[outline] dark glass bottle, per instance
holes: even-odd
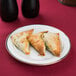
[[[18,16],[18,8],[16,0],[2,0],[1,3],[1,17],[3,21],[8,21],[8,22],[16,20]]]
[[[22,12],[24,17],[29,18],[33,18],[37,16],[38,16],[39,12],[39,0],[23,0],[22,5]]]

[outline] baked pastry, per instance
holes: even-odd
[[[27,54],[30,54],[29,43],[27,39],[27,37],[31,35],[33,33],[34,29],[32,29],[27,31],[21,32],[11,36],[11,39],[13,43],[16,47],[22,51]]]
[[[47,48],[52,54],[56,56],[60,56],[61,48],[60,40],[59,35],[59,33],[55,33],[47,32],[49,33],[45,33],[43,36],[43,39]]]
[[[31,34],[28,38],[28,39],[31,44],[36,50],[37,52],[38,50],[39,54],[44,56],[45,54],[45,44],[42,38],[42,35],[48,31],[44,31],[46,32],[35,33],[37,34]]]

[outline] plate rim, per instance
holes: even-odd
[[[51,65],[55,64],[61,61],[69,54],[71,47],[71,42],[69,38],[66,34],[67,33],[65,33],[60,29],[57,28],[50,25],[38,24],[32,24],[30,25],[26,25],[18,28],[14,30],[13,31],[13,32],[12,32],[6,37],[5,44],[6,49],[9,54],[10,55],[15,59],[20,62],[32,65],[40,66],[44,66]],[[7,43],[8,39],[11,35],[11,34],[17,30],[24,27],[32,26],[34,25],[38,26],[36,25],[41,26],[41,25],[51,27],[56,29],[63,33],[64,33],[64,34],[68,39],[69,43],[69,47],[68,51],[66,55],[60,59],[56,61],[51,63],[51,62],[43,64],[32,63],[26,62],[18,58],[11,53],[8,47]]]

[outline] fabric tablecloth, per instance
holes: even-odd
[[[38,17],[31,19],[24,18],[22,15],[21,6],[22,0],[17,0],[18,4],[19,12],[18,19],[16,21],[7,23],[7,22],[2,21],[0,17],[0,76],[76,76],[76,39],[75,41],[76,37],[76,11],[76,7],[73,7],[65,6],[61,4],[56,0],[40,0],[40,12]],[[5,42],[8,35],[17,28],[28,25],[30,24],[43,24],[56,27],[60,29],[66,33],[70,39],[71,41],[71,48],[70,52],[67,57],[60,62],[53,65],[45,66],[43,67],[33,66],[19,62],[9,55],[5,47]]]

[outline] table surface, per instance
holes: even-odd
[[[17,20],[13,22],[7,23],[2,21],[0,17],[0,76],[27,76],[25,75],[30,76],[76,76],[76,65],[75,67],[76,63],[76,39],[75,41],[76,37],[75,35],[76,33],[76,7],[73,7],[65,6],[61,4],[56,0],[40,0],[40,12],[39,16],[33,19],[28,19],[23,17],[22,15],[21,8],[21,4],[22,0],[17,0],[19,9],[19,15]],[[43,24],[53,26],[58,28],[65,32],[69,37],[71,41],[71,48],[70,52],[66,58],[60,62],[53,65],[42,67],[33,66],[26,64],[24,64],[16,60],[8,54],[8,53],[5,47],[5,41],[7,36],[14,30],[19,27],[25,26],[30,24]]]

